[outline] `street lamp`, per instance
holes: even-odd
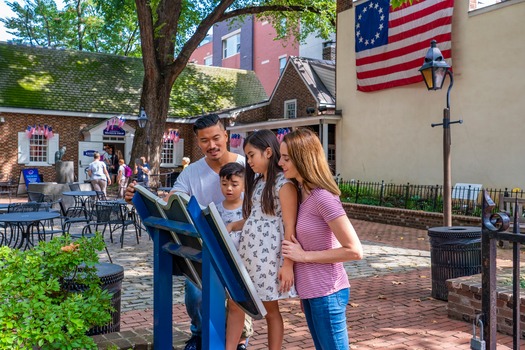
[[[142,129],[144,129],[148,123],[148,118],[146,113],[144,109],[144,107],[140,107],[140,110],[139,115],[137,120],[138,124],[138,126]]]
[[[452,226],[452,212],[451,189],[451,170],[450,149],[451,141],[450,124],[462,123],[462,120],[450,122],[450,91],[453,85],[453,75],[440,50],[436,46],[436,41],[432,39],[430,48],[427,52],[422,66],[419,70],[422,75],[428,90],[438,90],[442,88],[446,75],[450,76],[450,84],[447,91],[446,102],[446,107],[443,113],[443,123],[430,124],[433,127],[443,125],[443,171],[444,175],[443,188],[443,224],[448,227]]]

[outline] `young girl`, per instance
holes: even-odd
[[[325,157],[323,148],[317,135],[308,129],[300,128],[284,136],[280,147],[281,159],[279,163],[282,167],[286,178],[295,181],[301,190],[299,211],[297,217],[296,237],[283,242],[282,254],[295,262],[294,269],[296,286],[316,349],[349,349],[348,335],[346,323],[346,306],[349,298],[350,284],[342,262],[362,259],[363,253],[361,243],[340,202],[340,191],[334,180]]]
[[[297,189],[290,181],[285,179],[278,163],[280,157],[279,144],[275,134],[269,130],[260,130],[252,133],[244,140],[244,150],[247,163],[245,181],[245,194],[243,204],[243,220],[228,225],[228,230],[243,230],[240,240],[239,253],[253,282],[259,296],[263,302],[267,312],[266,318],[268,330],[268,349],[282,349],[284,327],[278,304],[278,300],[293,296],[293,264],[291,260],[283,258],[281,254],[281,242],[285,239],[290,241],[295,232],[297,208]],[[229,318],[227,326],[226,349],[235,349],[241,334],[244,317],[237,320]]]

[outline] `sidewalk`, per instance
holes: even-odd
[[[365,257],[362,261],[345,264],[351,281],[351,298],[347,312],[349,332],[353,349],[470,349],[472,326],[468,323],[449,319],[447,315],[447,302],[431,299],[431,283],[429,242],[426,230],[420,230],[356,220],[352,221],[364,245]],[[123,287],[123,311],[121,319],[121,332],[147,328],[149,332],[153,327],[152,311],[151,265],[151,242],[144,236],[139,247],[130,240],[123,249],[112,247],[117,263],[126,264],[132,261],[139,262],[140,268],[125,267],[127,283]],[[287,300],[280,303],[285,325],[285,341],[282,349],[313,349],[306,323],[297,300]],[[174,284],[174,327],[177,335],[175,343],[180,346],[189,336],[189,321],[183,302],[183,281],[178,277]],[[266,349],[267,329],[264,321],[255,321],[255,334],[250,340],[250,349]],[[498,349],[512,349],[512,338],[498,333]],[[499,264],[508,264],[511,250],[498,250]]]
[[[452,320],[447,317],[447,302],[431,299],[430,247],[426,230],[421,230],[356,220],[351,220],[364,246],[365,258],[361,261],[344,264],[351,281],[351,299],[347,309],[348,326],[352,349],[430,349],[470,349],[472,325],[465,322]],[[117,333],[99,337],[99,341],[110,338],[114,344],[126,344],[123,338],[151,339],[153,324],[153,312],[152,242],[144,232],[139,245],[128,231],[123,248],[117,243],[107,243],[114,263],[124,266],[125,276],[122,284],[121,307],[121,340]],[[298,299],[281,301],[280,306],[285,324],[285,337],[283,349],[314,349]],[[175,276],[173,289],[174,307],[174,344],[176,349],[182,349],[185,340],[189,339],[189,321],[184,304],[183,279]],[[266,349],[267,331],[265,321],[254,321],[255,335],[251,337],[249,349]],[[512,349],[512,338],[497,333],[498,349]],[[509,265],[512,250],[499,250],[498,251],[498,266]],[[101,261],[107,261],[107,255],[100,253]],[[525,261],[523,250],[521,261]]]

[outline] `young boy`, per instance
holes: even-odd
[[[219,172],[221,191],[225,198],[224,201],[216,205],[218,211],[225,225],[242,219],[242,209],[243,199],[242,195],[244,190],[244,175],[245,171],[244,166],[235,162],[225,164]],[[236,350],[242,350],[246,349],[247,338],[253,333],[252,324],[252,319],[233,303],[228,302],[228,316],[227,325],[231,322],[244,322],[243,332],[240,340],[231,340],[231,344],[227,341],[227,348],[233,348],[229,345],[237,344]],[[240,237],[242,231],[232,231],[230,234],[236,248],[238,249],[239,245]]]

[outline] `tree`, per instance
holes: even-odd
[[[106,53],[128,56],[140,56],[140,48],[137,19],[134,0],[65,0],[63,9],[58,9],[54,0],[26,0],[23,4],[16,2],[5,2],[16,15],[13,17],[0,19],[11,34],[17,37],[14,41],[18,43],[24,43],[46,47],[55,47]]]
[[[300,41],[315,29],[322,38],[335,31],[336,4],[335,0],[202,0],[197,2],[189,0],[135,0],[139,24],[144,70],[144,77],[140,105],[145,109],[150,123],[145,130],[136,130],[131,159],[147,154],[152,169],[158,169],[160,160],[162,137],[168,112],[171,91],[174,83],[184,70],[191,55],[214,24],[229,20],[242,21],[245,16],[252,15],[267,19],[274,25],[281,38],[293,33]],[[151,143],[147,146],[147,138]]]

